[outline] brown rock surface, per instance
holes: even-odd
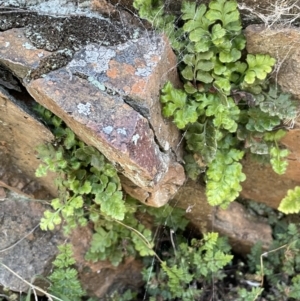
[[[84,257],[90,246],[92,231],[87,227],[83,228],[79,228],[74,231],[71,236],[71,242],[74,247],[73,249],[80,280],[83,287],[87,292],[90,295],[98,297],[103,297],[107,294],[117,290],[122,291],[122,289],[130,289],[135,292],[143,283],[141,271],[143,267],[142,262],[133,258],[128,258],[117,267],[112,266],[110,262],[106,261],[101,261],[94,263],[85,260]]]
[[[24,29],[14,28],[13,29],[6,31],[1,32],[0,39],[0,62],[9,68],[14,75],[21,79],[25,79],[29,74],[39,68],[41,61],[48,57],[51,53],[47,51],[42,49],[38,49],[28,41],[28,40],[24,35]]]
[[[248,199],[254,200],[265,204],[277,210],[281,200],[285,197],[288,189],[292,189],[300,185],[300,179],[296,180],[291,179],[290,176],[294,176],[298,171],[298,164],[294,165],[294,161],[289,160],[289,165],[288,172],[284,175],[279,175],[275,173],[272,169],[270,165],[265,165],[246,158],[243,162],[243,172],[247,175],[246,181],[242,183],[243,190],[241,192],[241,197]]]
[[[189,181],[184,185],[182,186],[172,202],[172,204],[186,210],[186,217],[190,220],[192,225],[199,231],[203,233],[212,231],[228,237],[234,251],[244,255],[249,252],[251,247],[257,242],[262,241],[265,249],[272,243],[272,231],[270,226],[266,222],[258,221],[256,217],[249,215],[242,205],[234,201],[226,210],[212,207],[208,204],[205,195],[205,187],[196,182]]]
[[[0,187],[3,186],[9,189],[24,193],[33,197],[40,197],[47,198],[47,191],[54,195],[56,194],[56,189],[53,182],[54,176],[50,175],[46,177],[37,179],[35,176],[35,171],[40,163],[36,156],[35,148],[39,145],[50,141],[54,138],[50,131],[31,114],[26,106],[26,93],[23,98],[18,99],[21,93],[18,94],[14,97],[0,87]],[[47,187],[46,190],[42,187]]]
[[[232,202],[226,211],[219,208],[216,208],[214,216],[213,224],[215,231],[223,235],[228,237],[233,250],[241,254],[245,254],[249,253],[252,246],[256,243],[260,241],[262,242],[262,247],[266,249],[270,247],[272,240],[272,231],[271,227],[267,223],[263,222],[257,220],[257,218],[248,214],[242,205],[236,202]]]
[[[300,73],[300,50],[298,46],[300,39],[300,28],[277,28],[279,29],[267,28],[262,25],[251,25],[246,28],[245,33],[247,40],[247,51],[250,53],[260,53],[269,54],[277,60],[276,67],[273,76],[283,89],[283,90],[292,94],[300,100],[300,84],[298,80]]]
[[[282,28],[272,29],[259,25],[251,25],[246,28],[245,33],[247,40],[247,50],[251,53],[266,53],[276,58],[277,62],[275,69],[272,76],[279,84],[284,91],[291,93],[300,100],[300,87],[298,79],[299,75],[300,55],[298,44],[300,40],[300,32],[298,28]],[[241,193],[242,197],[252,199],[266,204],[274,208],[278,208],[280,202],[286,194],[288,189],[293,189],[295,186],[300,185],[300,174],[299,169],[300,165],[299,148],[299,137],[298,120],[293,121],[295,128],[290,130],[282,140],[281,142],[290,152],[288,159],[289,164],[286,173],[280,176],[275,173],[270,166],[262,165],[252,161],[247,158],[244,162],[243,169],[247,176],[246,181],[242,183],[243,189]]]

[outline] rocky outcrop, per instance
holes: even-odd
[[[52,140],[52,134],[37,118],[33,111],[33,103],[38,102],[63,119],[70,128],[85,142],[98,148],[117,168],[126,192],[148,205],[160,207],[171,199],[174,204],[183,208],[194,226],[201,231],[217,231],[229,237],[235,250],[246,253],[254,242],[261,240],[266,248],[272,240],[270,226],[250,216],[240,204],[234,203],[226,210],[213,209],[207,204],[204,185],[185,180],[181,159],[181,135],[171,122],[162,118],[158,92],[167,80],[179,85],[176,69],[176,59],[165,36],[156,33],[144,32],[137,18],[128,12],[119,11],[120,6],[130,8],[132,1],[90,1],[36,0],[26,2],[27,10],[20,7],[13,1],[1,1],[0,28],[0,93],[0,202],[0,220],[1,224],[0,235],[0,259],[28,281],[36,274],[48,274],[50,263],[56,253],[55,245],[61,241],[61,234],[57,232],[43,234],[36,226],[44,210],[44,205],[31,200],[49,198],[57,193],[53,183],[54,174],[46,178],[35,179],[34,172],[39,163],[35,156],[35,146]],[[85,261],[84,256],[90,242],[91,232],[88,227],[76,231],[71,238],[81,281],[85,289],[92,295],[101,297],[115,289],[130,288],[136,289],[141,283],[141,262],[129,259],[116,269],[106,262],[93,264]],[[243,184],[242,196],[263,202],[276,208],[288,189],[299,184],[299,130],[295,119],[296,128],[290,131],[281,143],[291,151],[289,158],[291,163],[285,176],[277,176],[269,166],[264,166],[246,159],[243,166],[248,179]],[[249,52],[270,53],[278,59],[280,66],[274,74],[284,89],[300,96],[295,74],[299,71],[292,69],[298,65],[297,30],[266,31],[261,27],[249,27],[246,31]],[[18,291],[26,290],[27,286],[1,269],[0,283]],[[169,10],[179,1],[166,1]],[[3,8],[3,4],[13,4],[13,8]],[[238,1],[248,5],[257,1]],[[105,19],[99,12],[105,13]],[[107,19],[108,15],[116,19]],[[293,43],[287,47],[289,40]]]
[[[178,131],[172,123],[167,121],[162,118],[160,105],[158,100],[160,88],[168,80],[172,80],[176,85],[176,58],[164,37],[156,34],[142,37],[114,46],[105,46],[100,44],[88,44],[76,53],[73,58],[66,66],[41,77],[34,79],[50,68],[59,59],[54,54],[44,50],[38,50],[25,35],[26,29],[11,29],[0,34],[3,46],[0,50],[0,62],[19,78],[36,101],[49,109],[64,120],[67,125],[85,142],[96,147],[111,161],[116,163],[121,173],[137,187],[134,197],[152,206],[163,206],[176,192],[185,179],[183,168],[177,161],[181,157],[177,147],[180,137]],[[31,169],[37,168],[35,163]]]

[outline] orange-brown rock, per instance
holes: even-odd
[[[229,207],[225,210],[214,208],[208,204],[205,194],[205,187],[196,182],[189,181],[184,185],[182,186],[172,202],[173,205],[183,208],[186,212],[186,217],[190,220],[192,225],[199,231],[203,233],[212,231],[228,237],[234,251],[235,251],[241,254],[247,254],[255,243],[261,241],[264,248],[268,248],[272,241],[272,229],[266,222],[257,220],[257,218],[249,214],[242,205],[236,202],[231,203]]]
[[[15,97],[11,95],[6,91],[0,87],[0,186],[10,189],[28,196],[40,198],[48,198],[47,194],[55,195],[57,191],[54,185],[54,176],[50,174],[45,178],[35,178],[35,171],[40,163],[36,156],[36,146],[49,142],[53,139],[53,135],[43,124],[36,120],[36,118],[25,106],[26,98],[22,98],[20,93],[15,93]]]
[[[216,208],[214,216],[213,223],[214,229],[222,235],[228,237],[233,250],[241,254],[245,254],[249,253],[251,248],[254,244],[258,242],[262,242],[262,246],[264,249],[268,249],[272,242],[272,230],[270,226],[265,222],[259,221],[256,217],[251,215],[246,211],[242,205],[236,202],[232,202],[226,210],[223,210],[219,208]]]
[[[262,25],[251,25],[246,28],[245,33],[247,40],[247,51],[250,53],[258,53],[269,54],[277,60],[275,69],[272,76],[285,91],[290,93],[297,97],[300,101],[300,85],[298,78],[300,75],[300,51],[298,46],[300,39],[300,32],[299,28],[269,28]]]
[[[87,227],[79,228],[74,231],[71,236],[71,242],[74,247],[73,249],[80,280],[83,287],[90,296],[103,297],[107,294],[118,290],[120,291],[130,289],[135,292],[143,283],[141,271],[143,267],[142,261],[132,258],[128,258],[116,268],[111,263],[107,261],[91,262],[84,259],[86,253],[89,249],[92,235],[92,231]]]

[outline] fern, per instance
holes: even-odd
[[[208,163],[207,180],[206,193],[209,204],[213,206],[219,205],[224,208],[237,197],[242,188],[240,185],[240,182],[244,181],[246,177],[242,172],[242,165],[238,162],[243,156],[243,152],[234,149],[230,149],[229,152],[225,151],[218,151],[214,160],[209,164]]]
[[[221,153],[239,149],[243,140],[245,149],[255,154],[269,156],[271,164],[275,172],[282,174],[286,171],[287,165],[286,157],[288,152],[278,147],[278,140],[264,140],[264,133],[271,132],[286,118],[291,119],[295,117],[295,104],[287,94],[283,94],[280,90],[268,85],[266,79],[275,63],[275,59],[267,55],[261,54],[253,55],[249,53],[244,61],[240,53],[245,47],[245,38],[242,34],[241,23],[236,1],[214,0],[207,6],[203,4],[197,6],[196,2],[183,2],[181,18],[184,22],[182,29],[186,35],[185,44],[178,55],[181,62],[179,68],[183,79],[184,89],[175,89],[169,81],[162,90],[161,101],[163,105],[163,116],[172,118],[177,127],[186,131],[185,135],[187,150],[193,154],[187,157],[186,172],[194,179],[207,168],[207,196],[210,204],[226,206],[239,195],[241,189],[240,182],[245,181],[240,162],[244,152],[240,152],[239,159],[225,164]],[[225,139],[232,140],[231,144],[224,152],[222,144]],[[220,179],[218,170],[226,173],[226,177]],[[163,17],[163,8],[159,14]],[[234,134],[239,139],[232,139]],[[179,29],[173,31],[179,33]]]
[[[298,275],[292,278],[292,287],[291,285],[289,293],[288,296],[291,298],[295,298],[293,299],[299,300],[300,298],[300,275]]]
[[[150,284],[147,288],[147,293],[153,296],[160,296],[167,300],[173,300],[176,298],[189,301],[204,299],[205,292],[197,288],[203,285],[214,285],[218,280],[223,278],[225,274],[221,270],[232,260],[232,256],[228,254],[230,248],[226,240],[218,236],[218,233],[207,233],[202,240],[193,239],[190,245],[185,242],[180,243],[175,256],[170,257],[161,263],[162,270],[157,273],[152,272],[148,269],[144,271],[144,278]],[[169,250],[168,254],[173,251]],[[214,278],[214,283],[211,282]]]
[[[85,293],[81,287],[80,283],[78,279],[78,274],[76,270],[71,267],[75,262],[71,248],[70,244],[58,246],[59,252],[56,258],[52,263],[55,267],[52,273],[48,278],[51,282],[50,286],[49,291],[56,296],[66,301],[80,301],[81,297],[85,295]]]
[[[288,190],[287,194],[282,200],[278,208],[281,212],[286,213],[284,214],[299,213],[300,211],[300,187],[296,186],[293,190]]]
[[[39,157],[43,162],[36,171],[36,176],[44,176],[49,170],[57,173],[56,185],[59,191],[59,197],[51,201],[51,205],[54,211],[46,210],[41,221],[41,229],[46,230],[52,230],[64,220],[66,221],[65,231],[68,232],[77,225],[85,225],[87,221],[83,208],[85,202],[89,202],[93,201],[99,211],[108,216],[118,220],[123,220],[125,215],[126,209],[123,198],[120,181],[116,171],[112,164],[108,163],[102,154],[93,147],[89,146],[78,140],[73,132],[62,122],[55,116],[44,109],[40,111],[47,115],[46,119],[49,125],[56,127],[52,130],[56,136],[56,146],[49,144],[38,147]]]
[[[247,289],[243,288],[238,290],[239,297],[238,297],[237,301],[252,301],[259,300],[258,298],[262,293],[264,289],[259,287],[252,287],[251,291],[247,291]]]
[[[266,78],[267,74],[271,72],[276,60],[268,55],[258,54],[256,55],[248,54],[246,60],[248,64],[248,67],[245,73],[244,81],[248,84],[252,84],[254,83],[256,79],[263,80]]]

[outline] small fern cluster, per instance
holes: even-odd
[[[81,285],[78,279],[78,274],[76,270],[72,267],[75,263],[73,256],[72,247],[69,243],[64,245],[58,246],[59,252],[55,260],[51,263],[54,265],[54,269],[52,273],[48,277],[51,283],[49,291],[57,297],[65,301],[80,301],[82,297],[86,294],[81,287]]]
[[[116,170],[112,164],[108,162],[102,154],[92,146],[88,146],[77,138],[73,132],[65,126],[62,120],[40,105],[37,109],[46,123],[51,127],[56,140],[53,144],[49,143],[38,147],[38,156],[43,162],[36,171],[36,176],[39,177],[46,175],[48,171],[55,172],[57,176],[55,182],[59,194],[58,198],[52,200],[51,205],[54,211],[46,210],[41,221],[41,228],[44,230],[52,230],[64,220],[66,233],[78,225],[85,225],[88,220],[92,220],[95,213],[99,215],[101,214],[112,218],[120,220],[124,219],[126,210],[121,189],[120,181]],[[88,218],[83,206],[89,206],[89,218]]]
[[[147,280],[147,295],[151,296],[149,300],[160,300],[161,297],[164,300],[182,300],[187,301],[202,300],[207,292],[218,280],[221,280],[226,276],[222,270],[232,259],[232,255],[228,255],[230,248],[227,242],[224,238],[220,238],[217,233],[207,233],[202,240],[193,239],[191,243],[181,242],[176,250],[169,249],[164,257],[165,261],[161,265],[160,271],[152,270],[152,266],[144,269],[144,279]]]
[[[80,141],[70,129],[56,116],[42,106],[38,106],[37,110],[43,119],[51,129],[55,137],[55,142],[38,146],[38,156],[43,162],[36,171],[36,176],[43,176],[49,171],[55,172],[57,176],[55,181],[59,195],[51,201],[52,210],[46,210],[40,224],[42,230],[51,230],[63,222],[66,235],[76,227],[85,225],[89,222],[93,222],[94,228],[90,249],[86,255],[86,259],[94,261],[109,259],[115,267],[122,261],[124,256],[134,256],[138,254],[142,256],[153,255],[152,232],[143,225],[135,216],[138,207],[136,201],[128,197],[125,202],[119,178],[115,167],[96,149]]]
[[[161,101],[163,105],[163,116],[172,118],[177,127],[185,131],[186,146],[189,154],[186,158],[186,170],[191,179],[196,179],[199,174],[207,169],[206,177],[208,202],[213,206],[218,205],[225,207],[238,196],[241,189],[240,182],[245,180],[240,161],[246,151],[262,156],[268,156],[275,172],[283,175],[288,164],[284,159],[289,151],[280,149],[278,141],[284,134],[283,130],[277,131],[278,127],[285,118],[292,119],[296,117],[296,106],[288,94],[282,93],[277,86],[268,83],[266,79],[275,63],[275,59],[268,55],[260,54],[252,55],[243,53],[246,44],[246,40],[242,33],[242,28],[236,1],[216,0],[211,1],[208,6],[202,4],[198,6],[193,2],[183,2],[180,19],[184,24],[180,28],[172,23],[176,19],[170,15],[165,18],[163,4],[157,0],[153,6],[151,1],[134,0],[135,7],[140,11],[140,16],[149,20],[155,26],[168,34],[172,45],[178,56],[179,68],[183,83],[183,89],[175,89],[169,81],[162,90]]]

